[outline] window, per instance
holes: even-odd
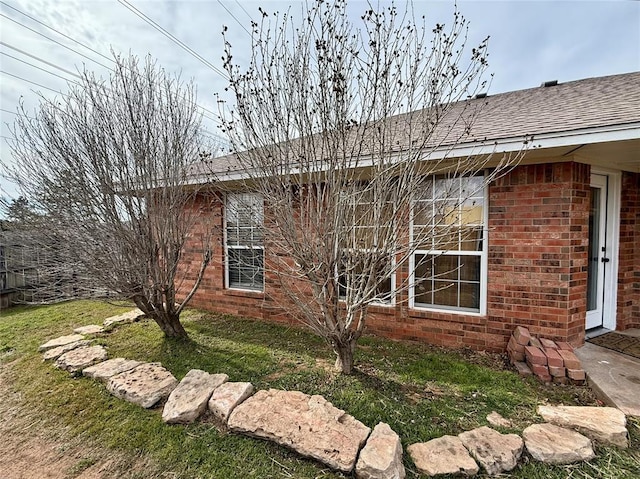
[[[388,274],[393,257],[395,232],[393,227],[396,213],[394,203],[388,200],[369,183],[361,182],[343,190],[343,229],[340,237],[342,257],[338,270],[339,296],[346,300],[350,288],[354,293],[368,291],[365,296],[374,295],[374,302],[380,304],[392,304],[395,276]]]
[[[227,286],[231,288],[255,290],[263,291],[264,287],[264,252],[262,231],[263,215],[263,201],[260,195],[248,193],[236,193],[227,195],[225,212],[226,226],[226,264]]]
[[[431,177],[427,180],[418,200],[414,201],[412,215],[412,240],[418,247],[412,258],[413,275],[412,300],[414,306],[473,312],[482,312],[484,308],[483,299],[486,286],[486,259],[484,235],[485,202],[484,177],[448,178]]]

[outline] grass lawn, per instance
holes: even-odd
[[[533,380],[523,380],[506,367],[501,357],[469,352],[450,352],[425,346],[399,343],[370,337],[362,338],[356,358],[356,373],[347,377],[330,372],[334,357],[323,342],[304,331],[251,320],[189,310],[183,314],[183,322],[191,338],[189,342],[166,341],[155,323],[148,321],[122,326],[96,340],[108,348],[109,357],[123,357],[145,361],[159,361],[179,379],[194,367],[213,373],[227,373],[232,381],[250,381],[258,388],[277,388],[319,394],[372,428],[380,421],[387,422],[402,438],[403,446],[487,424],[485,416],[494,410],[513,421],[516,429],[501,432],[518,432],[531,423],[542,421],[534,412],[538,404],[593,405],[597,403],[587,387],[544,386]],[[146,410],[110,396],[102,384],[86,378],[71,379],[68,374],[42,362],[37,346],[54,337],[70,333],[75,326],[101,323],[104,318],[131,309],[97,302],[79,301],[43,307],[20,307],[2,311],[0,318],[0,365],[9,379],[5,381],[19,402],[21,421],[36,421],[53,436],[130,458],[132,463],[143,456],[149,461],[143,470],[125,467],[117,477],[226,478],[266,478],[270,477],[319,478],[345,477],[309,460],[274,444],[222,432],[206,421],[185,427],[164,425],[159,410]],[[631,447],[626,450],[597,446],[597,458],[588,463],[566,466],[546,466],[526,459],[508,477],[527,478],[640,478],[640,423],[637,418],[629,421]],[[72,478],[94,462],[87,458],[68,473]],[[410,458],[405,454],[407,477],[418,477]]]

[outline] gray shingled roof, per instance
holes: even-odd
[[[577,132],[585,129],[614,127],[640,122],[640,72],[624,74],[573,81],[546,87],[539,87],[494,95],[453,104],[436,128],[428,147],[451,146],[456,143],[473,144],[479,142],[492,142],[500,140],[566,132]],[[402,150],[410,139],[404,134],[408,115],[420,115],[421,111],[400,115],[389,120],[394,123],[398,137],[393,149]],[[208,168],[221,172],[237,170],[235,155],[228,155],[211,160]],[[477,114],[470,130],[466,132],[467,120]]]

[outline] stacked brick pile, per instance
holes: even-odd
[[[545,383],[552,382],[562,384],[566,384],[570,382],[574,384],[584,384],[586,376],[578,358],[573,352],[572,346],[565,342],[555,342],[551,340],[532,336],[527,328],[518,326],[514,331],[508,343],[507,350],[511,363],[515,366],[521,376],[528,376],[533,374]]]

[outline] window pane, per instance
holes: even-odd
[[[435,279],[441,280],[448,279],[457,280],[459,271],[458,264],[459,256],[447,255],[438,256],[433,258],[435,269]]]
[[[229,285],[232,287],[239,287],[251,289],[263,289],[263,251],[258,249],[234,249],[230,248],[228,251],[228,265]]]
[[[442,306],[458,307],[458,292],[457,287],[458,283],[453,281],[442,281],[434,280],[434,304]]]
[[[471,228],[462,228],[460,232],[460,240],[459,251],[482,251],[483,247],[482,244],[482,240],[483,232],[482,228],[475,227]]]
[[[461,281],[469,281],[480,282],[480,256],[459,256],[460,266],[460,272],[459,276]]]
[[[475,309],[479,309],[480,305],[480,283],[460,283],[460,307]]]
[[[470,256],[454,255],[432,255],[416,254],[416,258],[414,300],[415,304],[479,310],[480,304],[480,273],[481,257],[477,255]]]

